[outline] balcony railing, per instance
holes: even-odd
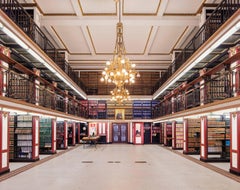
[[[46,36],[34,21],[31,17],[21,5],[18,1],[14,0],[0,0],[0,9],[6,13],[10,19],[11,19],[24,31],[26,35],[28,35],[30,39],[38,45],[55,63],[73,80],[79,87],[85,91],[87,89],[86,88],[78,76],[73,70],[70,66],[65,60],[65,55],[64,57],[63,51],[56,49],[49,39]]]
[[[36,84],[36,77],[30,75],[24,74],[19,71],[11,69],[6,70],[1,68],[0,75],[2,80],[0,82],[0,93],[5,96],[10,98],[15,99],[29,103],[47,108],[76,116],[87,118],[87,107],[81,104],[81,101],[74,98],[65,94],[60,89],[54,88],[43,83]]]
[[[206,21],[186,46],[179,54],[160,79],[159,80],[155,86],[153,90],[153,92],[154,92],[160,88],[185,62],[192,56],[194,52],[206,42],[223,24],[240,8],[240,0],[223,0],[214,11],[207,19]]]

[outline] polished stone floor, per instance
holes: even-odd
[[[81,190],[170,190],[223,190],[229,189],[234,190],[240,190],[240,183],[233,180],[194,162],[185,158],[158,145],[141,145],[119,144],[110,144],[108,145],[97,145],[97,148],[93,147],[88,147],[78,146],[69,151],[19,174],[15,176],[0,182],[0,189],[3,190]]]

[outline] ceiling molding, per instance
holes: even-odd
[[[88,13],[84,12],[82,5],[80,1],[81,0],[78,0],[78,2],[79,8],[82,14],[82,16],[117,16],[117,3],[115,7],[115,12],[109,13]]]
[[[59,40],[67,51],[69,54],[69,50],[64,42],[60,36],[57,32],[55,28],[52,26],[51,27],[52,31],[53,31]]]
[[[163,16],[179,16],[183,17],[186,16],[196,16],[202,12],[202,9],[204,5],[207,0],[203,0],[201,4],[195,13],[190,13],[192,14],[186,13],[164,13]]]
[[[130,13],[124,12],[124,2],[126,1],[123,0],[122,7],[122,15],[125,16],[157,16],[160,8],[161,2],[161,0],[159,0],[159,1],[156,11],[153,13]]]
[[[188,25],[184,30],[183,32],[179,37],[171,50],[169,54],[171,54],[176,47],[179,42],[185,34],[189,27]]]
[[[91,53],[74,53],[70,52],[70,51],[67,46],[64,42],[62,38],[60,36],[56,30],[52,25],[51,28],[53,32],[54,32],[58,39],[62,44],[65,48],[65,50],[69,53],[67,54],[74,55],[91,55]]]

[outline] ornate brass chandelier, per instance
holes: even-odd
[[[120,104],[124,102],[125,101],[130,100],[129,92],[128,91],[125,87],[122,86],[118,87],[118,86],[114,88],[111,92],[112,97],[111,100],[116,102]]]
[[[127,89],[125,87],[126,84],[131,84],[135,83],[135,79],[136,77],[140,77],[140,75],[135,69],[136,65],[135,64],[130,62],[130,61],[126,56],[126,50],[124,45],[123,34],[123,25],[121,21],[121,0],[115,0],[119,5],[119,22],[117,23],[116,30],[117,31],[116,42],[112,60],[106,62],[106,66],[103,72],[102,71],[102,76],[100,80],[107,83],[112,83],[116,85],[116,88],[112,91],[111,92],[112,96],[112,100],[119,102],[122,102],[129,99],[129,93]]]

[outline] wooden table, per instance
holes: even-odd
[[[83,146],[87,144],[91,145],[95,145],[95,149],[96,147],[97,142],[100,138],[100,136],[90,136],[86,137],[83,137],[82,140],[84,143],[84,145]]]

